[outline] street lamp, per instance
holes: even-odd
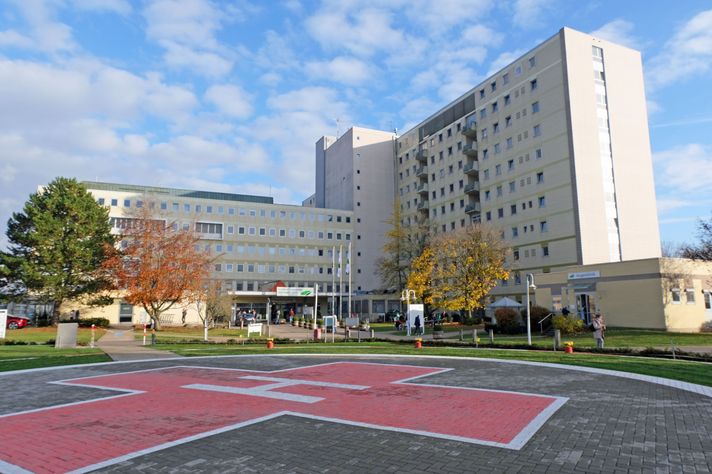
[[[526,274],[526,293],[527,315],[527,335],[528,345],[530,346],[532,345],[531,334],[530,307],[530,289],[535,292],[536,286],[534,283],[534,275],[530,273]]]

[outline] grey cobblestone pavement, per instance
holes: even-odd
[[[54,385],[47,382],[73,378],[179,365],[268,370],[283,369],[343,360],[444,367],[455,369],[418,379],[418,383],[514,391],[569,398],[520,450],[506,449],[289,416],[285,416],[175,446],[118,463],[95,472],[181,473],[248,472],[284,473],[427,472],[449,473],[462,472],[596,472],[647,473],[712,472],[712,399],[704,395],[648,382],[576,370],[470,359],[325,357],[272,357],[185,358],[180,360],[110,364],[0,375],[0,390],[6,400],[22,400],[20,407],[5,403],[0,408],[0,415],[112,395],[117,392],[91,388]],[[437,412],[450,410],[435,399],[427,409]],[[477,423],[476,419],[463,418],[461,423]]]

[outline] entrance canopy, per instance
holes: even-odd
[[[488,308],[519,308],[524,306],[512,298],[504,297],[489,305]]]

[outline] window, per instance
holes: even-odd
[[[202,208],[200,204],[196,204],[195,207],[195,213],[200,213],[202,210]]]
[[[513,259],[516,261],[520,260],[519,259],[519,250],[517,249],[518,250],[513,250]]]
[[[483,171],[483,180],[488,180],[489,178],[489,169],[487,169]]]
[[[443,141],[443,135],[441,132],[438,137],[438,141],[441,142]]]
[[[542,208],[546,207],[545,196],[540,196],[538,199],[538,204],[540,208]]]
[[[533,128],[533,135],[534,137],[538,137],[541,136],[541,126],[539,125],[535,125]]]
[[[227,228],[227,233],[230,234],[234,234],[234,226],[230,225]]]
[[[494,123],[493,126],[493,132],[494,134],[499,133],[500,129],[499,127],[499,123]]]
[[[529,67],[530,68],[531,68],[535,67],[536,63],[536,59],[535,56],[533,56],[528,59]]]
[[[485,160],[489,158],[488,153],[488,149],[483,149],[482,152],[482,156],[483,160]]]
[[[533,103],[532,104],[532,114],[537,113],[540,111],[539,103],[538,101]]]
[[[542,150],[540,149],[536,149],[535,152],[535,158],[537,159],[541,159],[543,155],[542,154]]]
[[[213,207],[209,205],[207,206],[206,207],[206,213],[211,214],[213,210]]]
[[[530,90],[533,91],[537,89],[538,85],[537,79],[534,79],[530,81]]]
[[[485,90],[483,89],[481,89],[479,93],[480,93],[480,99],[484,99],[485,95]]]
[[[514,169],[514,161],[515,160],[511,159],[509,160],[508,161],[508,171],[513,171]]]
[[[498,211],[498,218],[503,218],[504,216],[504,212],[503,208],[499,208]]]
[[[517,208],[516,204],[514,204],[510,206],[510,214],[512,215],[516,215],[517,213]]]
[[[490,84],[491,90],[492,92],[496,91],[497,87],[496,81]]]
[[[131,205],[130,200],[126,199],[125,201],[124,199],[124,207],[131,207]]]
[[[217,223],[213,223],[195,222],[195,230],[197,233],[208,234],[222,234],[222,224]]]
[[[502,79],[503,85],[505,85],[509,83],[509,73],[505,73],[504,75],[503,73]]]
[[[453,153],[453,147],[451,146],[449,147],[448,148],[448,156],[451,156]]]
[[[501,175],[501,164],[497,164],[495,167],[495,173],[497,176]],[[496,148],[495,149],[496,151]]]
[[[548,245],[542,245],[542,255],[545,257],[549,256],[549,249]]]
[[[548,225],[547,221],[541,221],[540,224],[540,232],[542,232],[543,233],[548,231]]]
[[[511,126],[512,124],[512,118],[511,116],[507,116],[505,119],[505,128],[507,128]]]
[[[490,190],[486,190],[485,193],[485,201],[489,201],[491,198],[491,194]]]
[[[692,288],[688,288],[685,290],[686,294],[686,298],[687,304],[695,304],[695,296],[694,289]]]
[[[482,119],[486,118],[487,114],[487,110],[485,109],[481,109],[480,112],[480,119]]]
[[[493,113],[497,112],[498,110],[498,104],[499,103],[495,102],[491,104],[491,108]]]
[[[114,207],[118,206],[118,200],[116,199],[111,199],[111,206],[115,206]]]
[[[680,289],[672,289],[671,292],[672,299],[672,303],[677,304],[681,303],[681,294]]]
[[[506,140],[506,148],[509,149],[513,148],[513,141],[512,137],[508,137]]]
[[[448,128],[447,132],[447,136],[450,137],[452,136],[452,129],[450,128]]]
[[[517,238],[518,236],[518,228],[516,227],[512,227],[511,230],[512,234],[512,238]]]
[[[496,193],[497,197],[501,197],[502,195],[502,186],[500,185],[499,184],[496,188]]]
[[[509,181],[509,193],[514,193],[516,189],[516,185],[515,181],[511,181],[510,183]]]
[[[501,153],[501,145],[502,144],[498,143],[494,145],[494,154],[496,155]]]
[[[491,221],[491,213],[492,212],[488,211],[486,213],[486,221]]]
[[[504,96],[504,105],[506,106],[510,105],[511,101],[511,96],[508,94]]]
[[[537,176],[537,183],[540,184],[544,182],[544,172],[538,172],[536,176]]]

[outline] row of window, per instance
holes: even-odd
[[[232,280],[222,280],[222,289],[230,291],[258,291],[260,287],[260,283],[252,281]],[[318,284],[320,288],[320,292],[324,292],[328,293],[332,292],[332,284],[324,285],[324,282],[293,281],[284,281],[286,287],[313,288]],[[344,292],[349,292],[349,284],[343,284]],[[335,284],[336,292],[341,292],[341,285]]]
[[[200,204],[179,203],[174,202],[170,204],[170,210],[174,212],[211,214],[235,216],[236,215],[248,217],[264,217],[296,220],[309,221],[347,223],[351,223],[351,217],[347,216],[328,214],[317,214],[300,211],[273,210],[259,209],[236,208],[230,207]],[[123,208],[142,208],[145,201],[139,200],[123,199]],[[110,207],[119,207],[119,200],[115,198],[110,198],[109,203]],[[160,202],[160,210],[169,210],[169,202]],[[107,200],[101,197],[96,200],[101,205],[107,205]],[[155,203],[149,202],[149,207],[154,209]]]
[[[548,232],[548,224],[546,220],[539,221],[539,231],[542,233]],[[528,232],[533,233],[535,228],[535,224],[525,224],[522,229],[524,234]],[[505,212],[504,208],[497,208],[497,219],[503,219]],[[488,223],[493,220],[493,216],[492,211],[487,211],[485,214],[485,219]],[[515,238],[519,236],[519,232],[518,227],[512,227],[511,232],[511,237]],[[510,215],[516,215],[517,211],[517,207],[516,204],[510,206]],[[525,207],[525,203],[523,203],[523,208]],[[502,238],[505,238],[504,234]]]
[[[509,71],[503,73],[501,78],[501,82],[503,86],[509,84],[510,80],[510,75]],[[522,65],[520,64],[514,65],[513,71],[516,78],[521,75],[523,71]],[[530,70],[536,66],[536,56],[532,56],[528,58],[527,63]],[[489,84],[490,93],[493,93],[497,91],[497,78]],[[486,89],[482,88],[479,92],[479,96],[480,100],[485,99],[486,95]]]
[[[332,275],[332,267],[310,266],[296,265],[284,263],[216,263],[213,268],[214,272],[223,273],[256,273],[261,274],[268,273],[289,274]],[[361,273],[359,268],[358,273]]]
[[[263,246],[252,244],[195,244],[196,250],[221,255],[249,255],[270,256],[274,257],[278,256],[309,257],[326,257],[331,259],[333,254],[333,248],[303,247],[291,247]],[[346,252],[342,253],[342,259],[347,259]],[[359,251],[358,256],[361,255]]]

